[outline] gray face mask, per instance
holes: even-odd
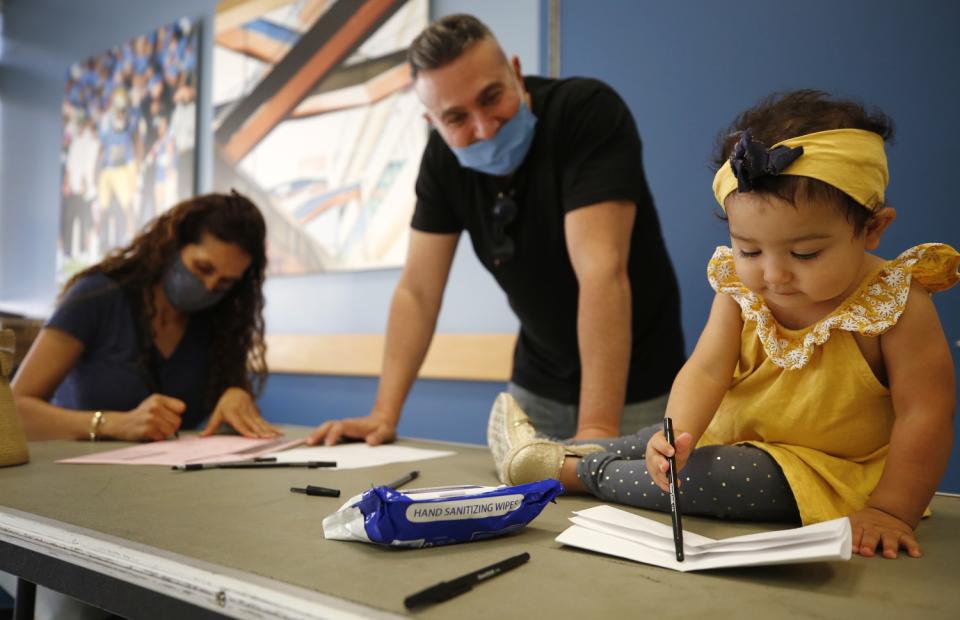
[[[222,299],[228,290],[216,291],[209,291],[200,279],[185,266],[178,254],[168,267],[164,275],[163,284],[165,292],[170,302],[178,311],[186,313],[195,313],[212,307]]]

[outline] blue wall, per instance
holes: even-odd
[[[486,444],[486,423],[491,404],[504,387],[503,383],[420,380],[415,385],[407,401],[398,431],[403,436],[482,444]],[[260,403],[261,407],[272,420],[281,420],[287,423],[311,426],[322,420],[352,416],[365,415],[373,405],[377,384],[377,378],[361,377],[307,377],[283,374],[272,374]]]
[[[710,215],[715,209],[708,163],[716,136],[742,111],[772,91],[799,88],[818,88],[861,99],[881,108],[898,123],[895,144],[888,150],[891,175],[888,199],[900,214],[880,247],[880,254],[891,257],[917,243],[939,240],[960,248],[960,215],[955,195],[956,171],[960,166],[959,83],[956,64],[960,61],[960,3],[944,0],[907,3],[896,0],[809,0],[799,3],[740,0],[736,3],[695,0],[680,2],[625,2],[614,0],[561,0],[561,76],[590,75],[610,83],[623,95],[635,115],[645,146],[645,166],[661,217],[666,240],[680,279],[685,333],[691,349],[705,320],[713,294],[705,279],[705,265],[716,244],[729,244],[724,225]],[[960,366],[960,289],[934,297],[953,352],[955,365]],[[942,486],[960,492],[960,441],[955,441],[951,464]],[[954,420],[960,437],[960,417]]]

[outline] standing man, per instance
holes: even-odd
[[[629,109],[612,89],[597,81],[579,78],[556,80],[522,76],[518,57],[508,59],[487,27],[471,15],[451,15],[431,24],[412,42],[409,52],[415,88],[433,128],[423,157],[416,187],[417,198],[407,260],[391,304],[383,368],[376,403],[367,417],[324,422],[311,434],[310,443],[335,443],[344,437],[363,439],[373,445],[393,440],[403,405],[432,339],[448,275],[461,232],[468,231],[477,256],[505,292],[521,324],[509,389],[539,432],[557,438],[594,439],[630,433],[662,418],[669,386],[684,360],[678,289],[642,166],[641,143]]]

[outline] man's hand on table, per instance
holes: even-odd
[[[368,416],[327,421],[316,428],[307,439],[307,445],[314,445],[321,444],[329,446],[335,445],[343,439],[350,439],[365,440],[367,444],[373,446],[393,442],[396,438],[396,424],[374,414]]]

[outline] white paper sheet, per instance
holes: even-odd
[[[684,562],[676,562],[672,530],[670,526],[609,506],[598,506],[582,511],[577,511],[571,521],[575,524],[555,538],[560,543],[627,559],[684,572],[717,568],[835,560],[848,560],[851,556],[851,533],[849,519],[843,518],[799,528],[760,533],[720,540],[715,540],[684,530]]]
[[[277,458],[278,462],[317,461],[337,461],[337,469],[350,469],[377,466],[393,463],[425,460],[454,455],[453,451],[442,451],[391,445],[370,446],[364,443],[352,443],[327,447],[325,446],[303,447],[268,454]]]
[[[453,455],[452,451],[432,450],[392,445],[372,447],[364,443],[345,444],[329,447],[318,446],[297,448],[304,443],[302,439],[292,440],[286,438],[268,439],[255,439],[236,436],[214,436],[206,438],[190,436],[178,439],[146,443],[60,460],[59,463],[86,464],[162,465],[170,466],[187,464],[247,460],[260,456],[274,456],[281,462],[322,461],[337,461],[337,469],[350,469],[430,459]]]

